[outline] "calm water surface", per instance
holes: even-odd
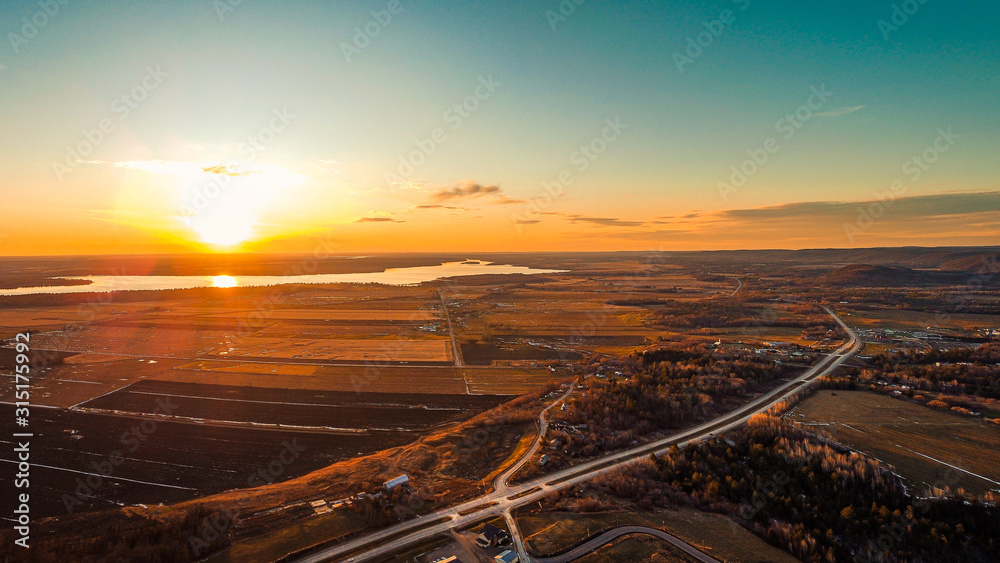
[[[238,287],[269,286],[289,284],[376,283],[391,285],[411,285],[447,277],[489,274],[537,274],[560,273],[566,270],[533,269],[528,267],[494,264],[483,261],[446,262],[440,265],[402,268],[389,268],[382,272],[280,276],[232,276],[221,273],[217,276],[72,276],[64,279],[82,279],[92,282],[87,285],[32,287],[0,290],[0,295],[57,294],[141,290],[168,290],[207,287]]]

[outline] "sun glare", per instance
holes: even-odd
[[[306,177],[273,164],[256,164],[239,167],[231,167],[223,171],[205,172],[202,177],[204,182],[202,191],[187,189],[184,198],[196,204],[187,208],[186,221],[204,243],[229,247],[250,240],[256,235],[255,228],[259,223],[262,212],[280,196],[283,191],[302,182]]]
[[[237,286],[237,280],[233,276],[225,275],[219,275],[212,278],[213,287],[220,288],[231,288]]]
[[[193,238],[210,245],[222,247],[232,247],[250,240],[259,235],[254,229],[260,224],[262,215],[285,191],[302,183],[307,177],[275,164],[254,162],[221,164],[208,162],[155,161],[119,162],[118,167],[132,168],[174,177],[179,188],[177,203],[180,213],[179,217]]]

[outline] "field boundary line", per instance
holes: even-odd
[[[80,402],[69,407],[67,410],[76,410],[83,411],[84,409],[80,408],[83,404],[99,399],[116,392],[129,387],[133,385],[139,381],[134,381],[121,387],[118,387],[111,390],[98,396],[87,399]],[[142,379],[138,380],[142,382]]]
[[[90,476],[95,476],[112,480],[117,480],[149,485],[185,490],[193,491],[197,492],[197,489],[175,485],[166,484],[114,476],[112,475],[105,475],[72,469],[58,467],[35,463],[31,463],[31,467],[40,467],[55,470],[82,474]],[[16,464],[20,462],[0,458],[0,462],[4,462]]]
[[[931,460],[938,463],[952,468],[962,472],[998,485],[1000,485],[1000,482],[990,479],[986,477],[961,468],[956,466],[921,453],[914,450],[910,450],[918,455]]]

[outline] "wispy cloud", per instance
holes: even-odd
[[[625,220],[612,217],[600,217],[558,212],[539,212],[538,214],[563,218],[572,223],[584,223],[602,226],[623,227],[639,227],[651,223],[646,221]],[[519,224],[532,224],[540,221],[536,220],[526,223]]]
[[[633,241],[657,241],[692,242],[707,247],[731,248],[735,246],[752,246],[768,240],[781,241],[782,247],[808,247],[841,246],[846,244],[844,224],[855,224],[859,216],[874,209],[879,214],[869,235],[871,244],[920,244],[929,237],[949,240],[957,244],[980,244],[1000,236],[1000,191],[944,193],[912,196],[883,200],[797,202],[764,207],[727,210],[698,214],[689,214],[673,219],[662,217],[644,224],[650,228],[637,228],[634,221],[601,221],[596,223],[609,228],[602,231],[602,236]],[[550,215],[567,215],[556,213],[546,213]]]
[[[570,216],[569,220],[574,223],[586,223],[603,226],[624,227],[637,227],[645,225],[647,222],[639,221],[635,221],[623,220],[618,218],[602,217],[592,217],[575,215],[577,216]]]
[[[449,208],[445,204],[462,201],[467,202],[478,201],[491,205],[499,205],[522,204],[525,200],[511,197],[505,194],[499,185],[493,184],[485,184],[469,180],[450,186],[437,188],[432,191],[427,187],[422,187],[420,191],[429,192],[429,199],[433,203],[418,205],[413,209],[432,209]]]
[[[257,172],[253,170],[240,170],[234,167],[225,165],[214,165],[212,166],[204,166],[201,170],[208,173],[231,176],[246,176]]]
[[[817,117],[837,117],[851,114],[866,108],[866,105],[858,105],[818,113],[814,114]]]
[[[440,188],[431,195],[432,200],[440,202],[482,197],[483,196],[501,194],[501,188],[497,185],[485,185],[469,181],[450,187]]]
[[[392,217],[398,214],[394,212],[372,210],[365,215],[353,221],[356,223],[402,223],[406,221],[403,221]]]
[[[891,202],[887,218],[911,219],[960,215],[1000,211],[1000,190],[991,192],[949,193],[902,197]],[[724,218],[754,220],[809,219],[825,217],[839,217],[856,215],[859,208],[863,209],[879,201],[875,200],[865,201],[845,202],[827,201],[792,203],[766,207],[723,211],[718,214]]]
[[[413,209],[420,210],[438,209],[455,210],[459,210],[463,211],[468,210],[464,207],[458,206],[452,206],[440,204],[421,204],[413,207]]]
[[[354,221],[356,223],[383,223],[387,222],[398,223],[403,223],[406,221],[399,220],[392,217],[380,216],[367,216],[359,218]]]
[[[498,205],[519,204],[526,203],[525,200],[521,199],[512,198],[503,194],[499,194],[494,197],[490,202],[490,203]]]

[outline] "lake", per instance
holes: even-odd
[[[413,285],[446,277],[506,274],[545,274],[566,272],[562,270],[536,269],[521,266],[501,265],[484,261],[470,260],[463,262],[447,262],[439,265],[401,268],[389,268],[380,272],[278,276],[231,276],[221,271],[219,275],[193,276],[70,276],[58,279],[76,279],[90,281],[87,285],[52,286],[0,289],[0,296],[14,295],[86,293],[145,290],[168,290],[210,287],[252,287],[294,284],[375,283],[390,285]]]

